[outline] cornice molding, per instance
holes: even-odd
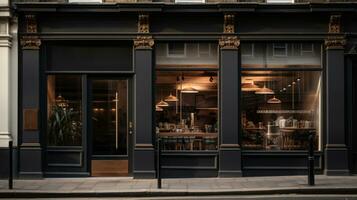
[[[219,45],[221,49],[238,49],[240,45],[240,41],[238,37],[236,36],[222,36],[220,40],[219,41]]]
[[[137,36],[136,40],[135,38],[134,41],[134,48],[137,49],[152,49],[152,48],[154,45],[154,40],[151,35],[146,35],[148,36]]]

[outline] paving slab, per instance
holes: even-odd
[[[331,176],[318,175],[316,178],[316,186],[307,186],[307,176],[244,177],[234,178],[197,178],[175,179],[162,179],[162,189],[157,189],[157,183],[155,179],[139,179],[115,177],[107,178],[94,177],[82,178],[46,178],[38,180],[14,180],[14,190],[7,190],[7,180],[0,180],[0,197],[32,198],[37,197],[47,198],[54,197],[136,197],[172,196],[201,195],[241,195],[264,194],[357,194],[357,176],[339,176],[329,177]]]

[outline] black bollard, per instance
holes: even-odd
[[[157,164],[156,162],[157,166],[157,188],[160,189],[161,189],[162,185],[161,174],[161,165],[160,161],[161,151],[161,141],[160,137],[158,137],[157,142],[157,160],[156,158]]]
[[[314,136],[315,135],[311,134],[309,136],[309,142],[308,159],[308,185],[312,186],[315,185],[314,168]]]
[[[9,166],[8,187],[9,189],[13,189],[13,141],[9,141]]]

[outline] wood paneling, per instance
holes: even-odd
[[[23,126],[24,130],[38,130],[38,109],[36,108],[32,109],[25,109],[23,110],[24,120],[24,124]]]
[[[92,160],[92,176],[128,176],[129,171],[128,170],[128,160]]]

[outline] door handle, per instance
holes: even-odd
[[[133,133],[133,122],[129,122],[129,134],[132,135]]]

